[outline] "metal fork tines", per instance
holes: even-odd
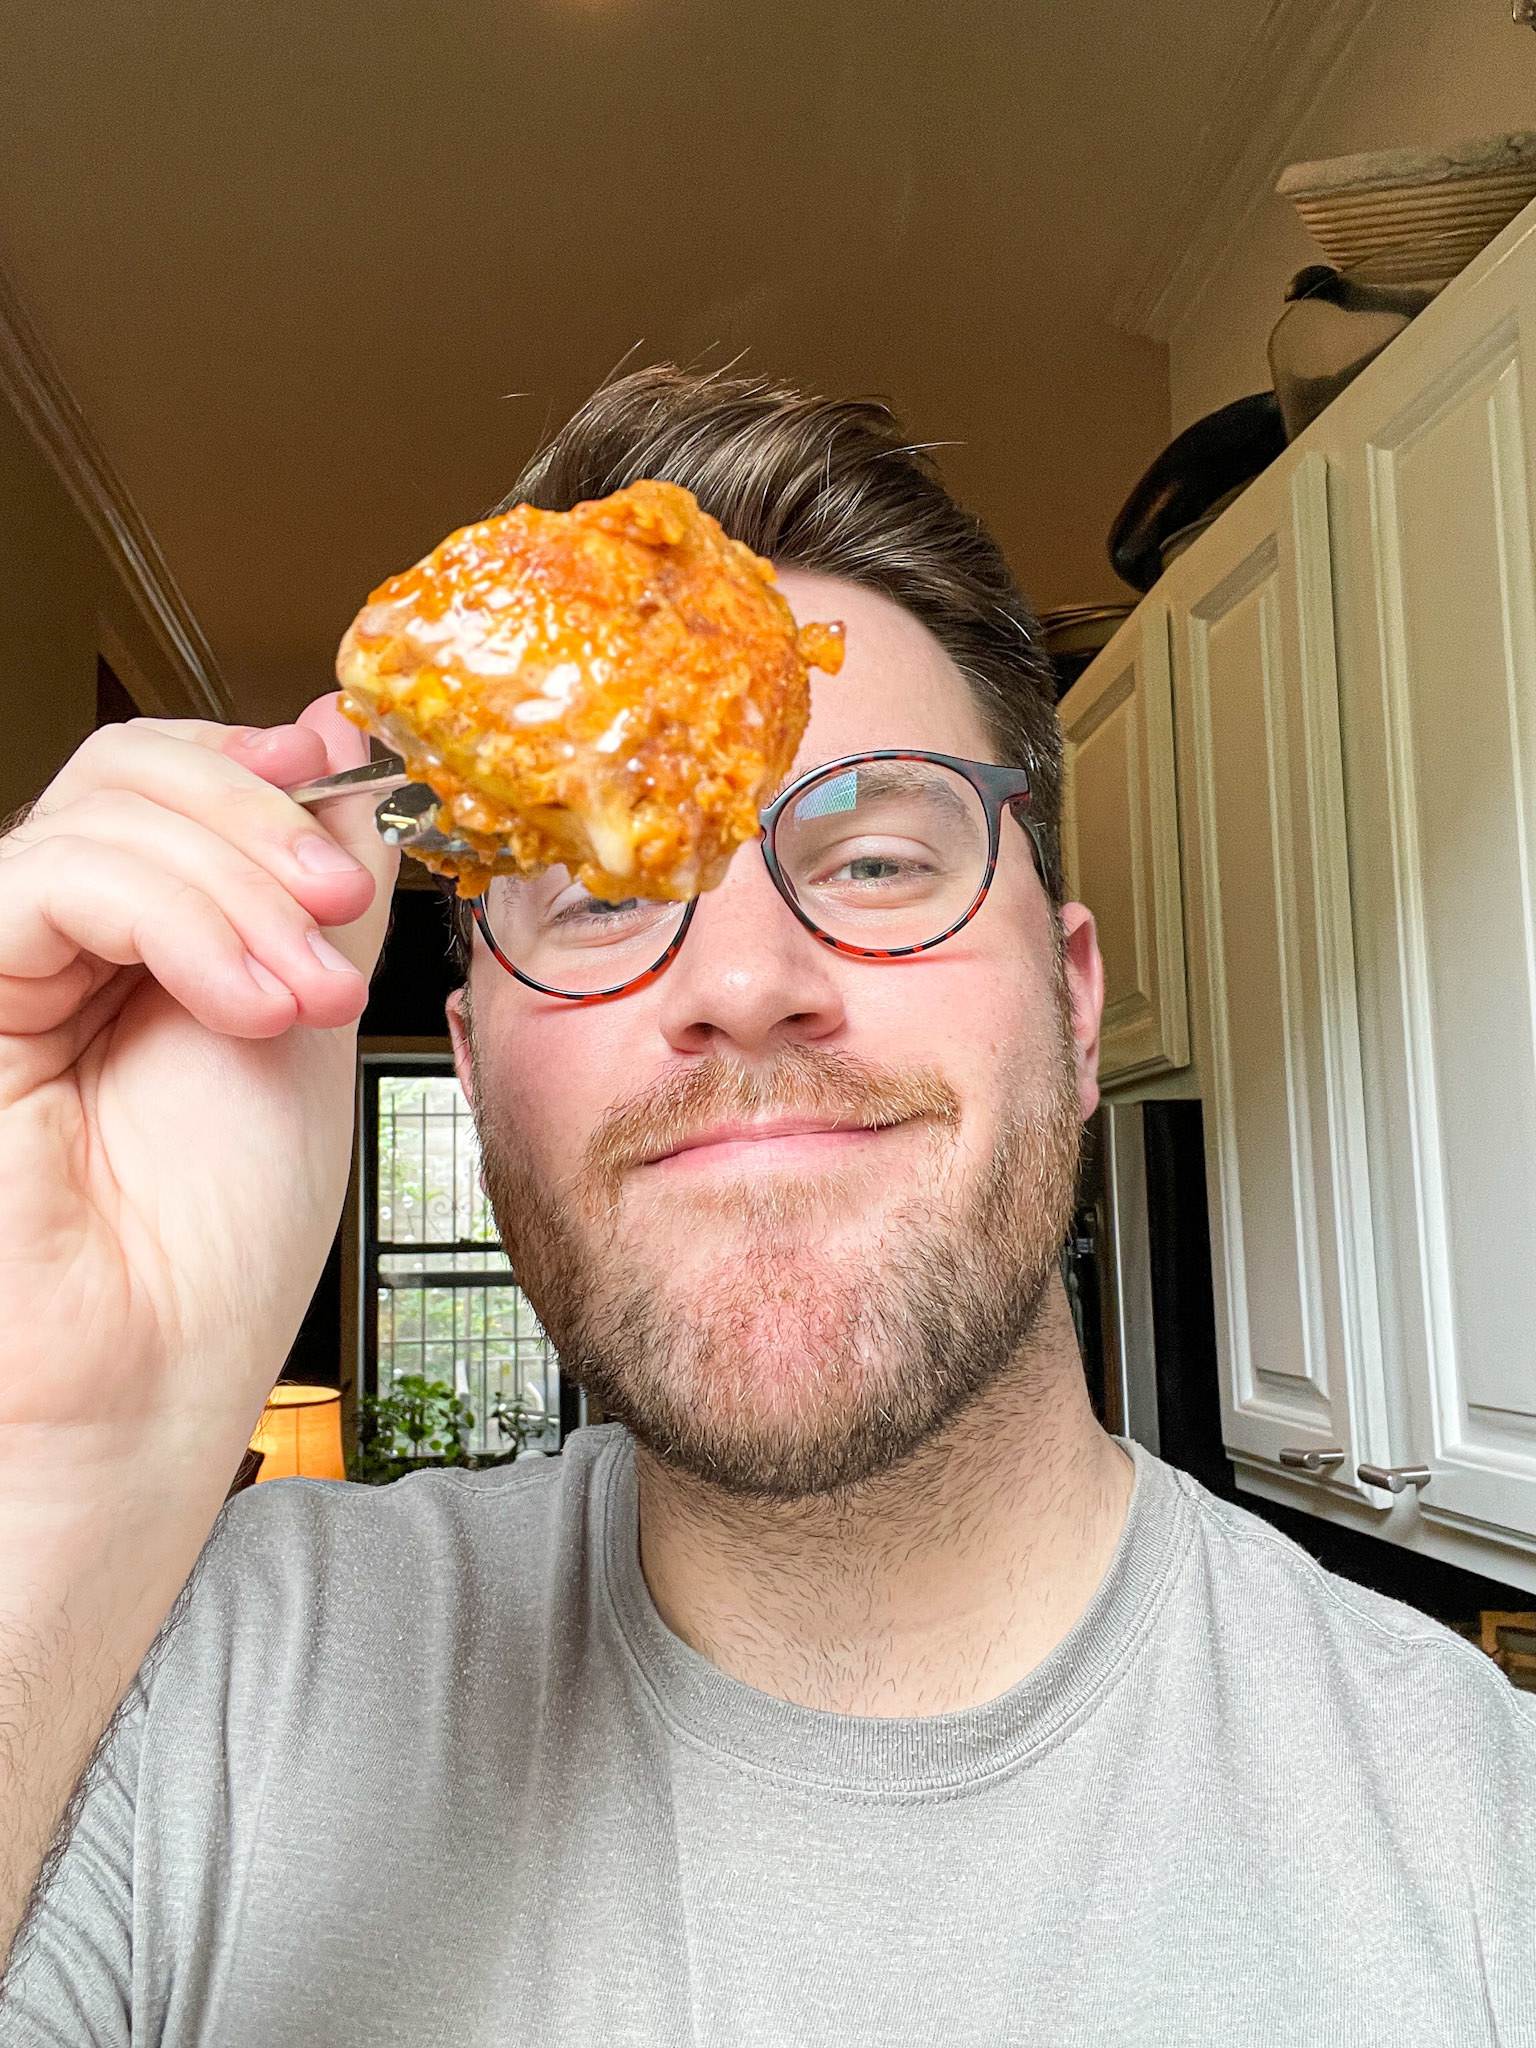
[[[301,785],[286,792],[294,801],[311,807],[348,794],[383,793],[374,814],[377,831],[387,843],[406,853],[424,853],[483,859],[485,852],[461,837],[444,834],[436,823],[439,799],[428,785],[411,780],[399,758],[390,756]]]
[[[376,809],[375,820],[380,836],[388,843],[405,852],[474,856],[475,850],[465,839],[443,833],[436,822],[439,801],[434,791],[425,784],[408,783],[395,794],[387,795]]]

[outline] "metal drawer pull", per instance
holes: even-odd
[[[1357,1478],[1365,1485],[1386,1490],[1395,1495],[1404,1492],[1409,1486],[1418,1489],[1430,1483],[1434,1473],[1426,1466],[1408,1466],[1392,1468],[1362,1464],[1357,1467]]]
[[[1345,1462],[1345,1451],[1339,1448],[1315,1449],[1300,1449],[1287,1447],[1279,1449],[1279,1463],[1285,1468],[1313,1473],[1328,1472]]]

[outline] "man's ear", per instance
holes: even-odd
[[[455,1074],[472,1109],[474,1105],[474,1074],[471,1041],[470,1000],[468,986],[464,985],[453,990],[446,1000],[446,1017],[452,1046]]]
[[[1082,903],[1069,902],[1061,907],[1060,922],[1063,935],[1063,966],[1069,1002],[1081,1114],[1086,1121],[1099,1104],[1097,1072],[1100,1048],[1100,1028],[1104,997],[1104,967],[1092,914]]]

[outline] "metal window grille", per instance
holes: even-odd
[[[490,1414],[497,1401],[520,1402],[539,1419],[524,1451],[553,1452],[577,1418],[570,1389],[562,1391],[556,1356],[528,1301],[518,1287],[480,1181],[478,1144],[469,1106],[449,1065],[435,1061],[392,1069],[370,1061],[364,1069],[365,1256],[364,1260],[365,1388],[385,1393],[395,1380],[414,1373],[452,1385],[476,1417],[468,1448],[479,1455],[509,1448]]]

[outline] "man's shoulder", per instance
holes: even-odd
[[[360,1639],[418,1630],[429,1612],[440,1627],[491,1602],[503,1617],[546,1600],[552,1580],[580,1565],[596,1528],[607,1475],[623,1446],[623,1431],[608,1427],[578,1432],[559,1457],[529,1457],[492,1470],[434,1469],[381,1486],[285,1478],[251,1487],[226,1503],[165,1637],[166,1655],[183,1661],[217,1645],[217,1656],[267,1655],[284,1640]]]
[[[1256,1668],[1290,1710],[1314,1702],[1317,1711],[1347,1716],[1362,1734],[1373,1730],[1389,1748],[1405,1741],[1466,1758],[1469,1734],[1485,1759],[1489,1745],[1536,1771],[1536,1696],[1517,1691],[1481,1649],[1421,1611],[1337,1575],[1258,1514],[1213,1495],[1186,1475],[1162,1468],[1185,1503],[1193,1535],[1185,1567],[1200,1585],[1199,1607],[1250,1671]]]
[[[227,1501],[210,1539],[210,1549],[258,1549],[279,1542],[321,1545],[359,1540],[371,1542],[409,1533],[423,1539],[448,1526],[465,1524],[490,1531],[507,1516],[526,1519],[548,1514],[561,1483],[592,1460],[531,1455],[489,1470],[434,1466],[381,1485],[288,1477],[250,1486]]]
[[[585,1461],[526,1456],[509,1465],[484,1471],[448,1467],[419,1471],[383,1486],[290,1477],[255,1485],[234,1496],[222,1510],[203,1558],[204,1573],[228,1565],[243,1569],[266,1561],[309,1572],[356,1550],[429,1554],[446,1543],[494,1544],[506,1537],[525,1537],[557,1511],[559,1498]]]

